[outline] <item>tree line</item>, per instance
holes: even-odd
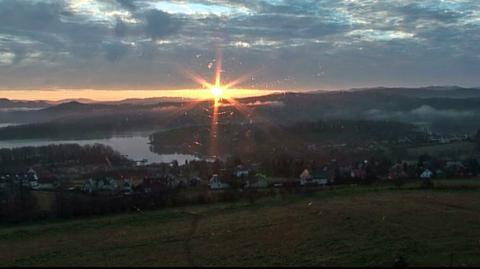
[[[84,145],[83,146],[76,144],[51,144],[53,145],[40,146],[36,147],[32,146],[17,148],[4,148],[0,149],[0,165],[4,168],[11,166],[28,166],[36,164],[46,164],[72,162],[80,164],[92,164],[105,163],[106,159],[113,164],[120,164],[128,162],[128,159],[110,147],[102,144]]]

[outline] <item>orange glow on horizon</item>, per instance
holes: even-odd
[[[91,99],[95,101],[118,101],[131,98],[136,98],[141,99],[145,98],[166,97],[174,97],[198,99],[212,99],[213,90],[208,86],[207,89],[190,89],[168,90],[107,90],[85,89],[69,89],[47,90],[0,90],[0,98],[6,98],[14,100],[40,100],[57,101],[65,99],[78,99],[82,98]],[[266,95],[281,92],[274,90],[242,89],[236,89],[228,88],[228,95],[237,98]],[[221,87],[221,94],[225,93],[224,87]]]

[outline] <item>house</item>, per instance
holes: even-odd
[[[244,165],[237,165],[235,168],[233,173],[234,177],[239,178],[249,177],[248,176],[250,172],[250,169]]]
[[[6,175],[1,175],[0,178],[0,189],[2,189],[6,188],[7,184],[8,180],[7,182],[7,178]]]
[[[396,163],[396,164],[392,166],[389,170],[389,179],[394,180],[399,179],[403,179],[408,177],[403,165],[399,162]]]
[[[38,176],[38,184],[39,184],[38,188],[42,190],[50,190],[54,189],[57,181],[57,177],[50,171],[47,169],[43,167],[36,167],[35,169],[36,173]]]
[[[269,182],[266,176],[262,174],[258,173],[257,173],[252,181],[247,181],[246,186],[248,188],[265,188],[269,186]]]
[[[193,176],[195,177],[190,178],[189,184],[191,185],[189,186],[196,186],[200,184],[201,182],[201,178],[197,176]]]
[[[115,179],[107,177],[102,180],[102,179],[97,181],[97,185],[100,190],[105,191],[114,191],[119,188],[119,185]]]
[[[217,174],[214,174],[209,181],[208,185],[210,189],[225,189],[230,187],[230,185],[228,183],[222,182],[220,178],[219,178]]]
[[[133,184],[131,179],[124,179],[123,182],[122,187],[122,191],[125,193],[129,193],[133,192]]]
[[[90,178],[82,185],[81,190],[81,191],[89,193],[92,193],[96,191],[97,189],[97,188],[96,184],[94,180]]]
[[[427,180],[432,179],[430,178],[434,175],[433,174],[429,169],[425,169],[420,175],[420,178],[423,180]]]
[[[447,161],[445,167],[448,169],[462,169],[464,168],[464,164],[460,161],[455,161],[449,160],[451,161]]]
[[[38,181],[38,176],[36,172],[33,168],[29,168],[26,173],[27,174],[25,174],[27,178],[31,181]]]
[[[39,179],[35,170],[31,168],[26,172],[25,176],[26,180],[27,181],[30,188],[35,189],[39,189],[40,187],[38,180],[40,180]]]
[[[171,174],[165,174],[160,176],[146,177],[143,180],[142,185],[144,192],[161,192],[177,188],[178,187],[182,184],[185,184],[180,180]]]
[[[135,163],[136,166],[145,166],[148,162],[148,160],[147,159],[144,159],[140,160],[136,160]]]
[[[38,189],[39,188],[38,177],[35,171],[31,168],[24,173],[18,173],[11,176],[7,174],[7,177],[4,177],[4,181],[8,181],[12,180],[14,184],[18,184],[26,188],[34,189]]]
[[[309,170],[308,169],[304,169],[302,173],[300,175],[300,177],[299,175],[301,181],[306,181],[311,179],[313,177],[310,174]]]
[[[364,179],[366,176],[366,171],[364,169],[360,168],[353,168],[352,170],[351,168],[350,174],[351,178],[358,179]]]
[[[90,178],[82,185],[81,190],[88,193],[103,192],[114,192],[120,189],[120,187],[118,183],[115,179],[107,177],[108,178],[98,179],[94,179]]]
[[[310,173],[308,169],[306,169],[301,173],[300,178],[300,185],[304,186],[309,185],[326,185],[328,182],[328,176],[326,172],[326,171],[318,169],[313,169],[312,173]]]
[[[322,169],[314,168],[312,172],[312,183],[318,185],[325,185],[329,183],[329,177],[328,172],[326,168]]]

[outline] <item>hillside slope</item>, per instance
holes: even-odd
[[[285,265],[391,266],[398,254],[405,257],[409,265],[449,266],[480,265],[479,246],[480,230],[480,198],[478,190],[413,190],[377,189],[370,187],[348,187],[343,189],[329,190],[303,196],[279,196],[258,201],[253,206],[242,203],[187,207],[126,215],[0,229],[0,265],[97,265],[101,266],[122,265],[141,265],[145,266],[166,265]]]

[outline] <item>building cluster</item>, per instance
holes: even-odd
[[[55,184],[49,181],[41,180],[41,178],[33,168],[29,168],[28,170],[20,172],[12,173],[4,173],[0,174],[0,189],[4,189],[10,186],[19,186],[30,189],[34,190],[38,190],[53,189]]]
[[[189,188],[217,190],[233,188],[260,188],[296,186],[303,187],[350,183],[365,183],[377,180],[392,181],[399,179],[423,179],[453,177],[458,178],[476,176],[480,171],[480,166],[476,158],[464,160],[442,160],[426,157],[417,161],[402,161],[392,162],[388,160],[364,160],[348,163],[341,163],[334,159],[322,165],[315,162],[302,161],[298,162],[293,161],[278,164],[284,167],[289,165],[288,175],[279,174],[268,177],[262,173],[262,166],[258,164],[239,164],[232,166],[222,162],[201,162],[182,165],[175,164],[157,165],[138,167],[128,173],[123,173],[124,166],[107,172],[87,175],[77,180],[75,184],[65,184],[65,180],[56,178],[44,169],[30,168],[24,171],[13,173],[0,173],[0,190],[12,185],[25,187],[34,190],[48,190],[52,191],[60,189],[88,194],[114,195],[121,194],[125,195],[143,193],[155,193],[183,188]]]

